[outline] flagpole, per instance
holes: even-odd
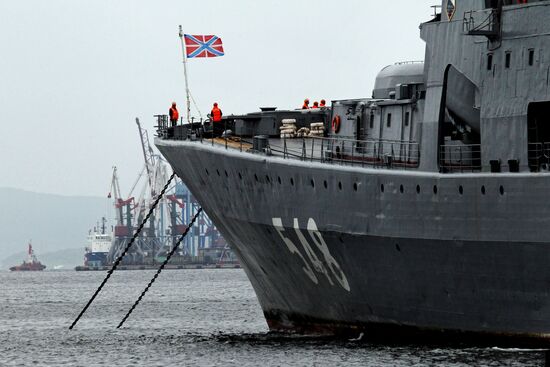
[[[190,117],[191,106],[190,103],[190,95],[188,79],[187,68],[187,60],[183,38],[184,36],[183,32],[182,27],[183,26],[179,25],[179,35],[181,42],[184,69],[185,81],[186,96],[187,112],[187,120],[189,124],[191,122]]]

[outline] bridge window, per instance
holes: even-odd
[[[533,66],[534,64],[534,60],[535,50],[533,49],[529,49],[528,52],[528,64],[529,66]]]
[[[506,68],[510,68],[511,64],[511,51],[507,51],[505,54],[505,66]]]
[[[487,55],[487,70],[492,70],[493,66],[493,53],[492,55],[491,53]]]
[[[404,121],[405,126],[409,126],[410,114],[411,113],[407,111],[405,114],[405,123]]]
[[[387,115],[387,127],[390,128],[391,126],[391,119],[392,115],[393,114],[389,113]]]
[[[370,117],[370,121],[369,125],[370,129],[373,129],[374,127],[374,113],[371,112]]]

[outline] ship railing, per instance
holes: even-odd
[[[204,126],[210,123],[210,119],[203,120],[202,118],[197,120],[193,116],[188,124],[185,122],[182,116],[176,126],[170,126],[169,115],[153,115],[156,119],[156,124],[155,128],[157,133],[154,135],[162,139],[175,140],[185,140],[190,138],[197,139],[202,139],[204,135]]]
[[[359,140],[347,138],[315,137],[309,137],[283,139],[270,141],[269,150],[271,154],[279,155],[286,159],[297,159],[306,161],[353,166],[388,168],[413,169],[418,167],[420,158],[420,148],[418,143],[407,141],[381,140]]]
[[[418,168],[420,157],[420,147],[417,142],[411,141],[373,139],[359,140],[348,137],[334,137],[308,136],[267,140],[267,145],[261,148],[261,152],[254,149],[254,138],[237,135],[229,136],[221,136],[224,141],[225,149],[236,149],[253,153],[262,153],[282,157],[286,159],[292,159],[333,164],[354,166],[388,168],[413,169]],[[168,117],[164,115],[157,115],[157,137],[169,140],[193,140],[214,145],[215,139],[201,127],[202,121],[170,128]]]
[[[550,142],[543,143],[542,141],[537,143],[528,143],[528,163],[529,167],[532,172],[546,171],[550,171]]]
[[[478,36],[485,36],[490,39],[495,39],[499,37],[500,31],[500,19],[501,9],[497,8],[496,9],[484,10],[479,11],[475,10],[465,12],[463,19],[463,30],[467,35]]]
[[[476,172],[481,171],[482,167],[481,162],[481,144],[472,144],[468,145],[464,144],[447,144],[440,146],[439,158],[439,162],[442,172]]]

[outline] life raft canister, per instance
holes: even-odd
[[[334,133],[338,133],[339,132],[341,123],[341,119],[339,115],[335,115],[332,121],[332,129]]]

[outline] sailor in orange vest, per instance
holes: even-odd
[[[326,107],[326,102],[323,98],[320,102],[320,107],[322,108]]]
[[[224,128],[223,124],[222,123],[222,118],[223,114],[221,110],[218,106],[218,102],[215,102],[212,109],[210,114],[213,124],[213,132],[216,136],[220,136],[223,134]]]
[[[179,118],[179,113],[176,107],[176,102],[172,102],[172,105],[170,109],[169,110],[169,115],[171,123],[171,126],[176,126]]]
[[[310,103],[309,99],[306,98],[304,101],[304,103],[302,107],[302,109],[307,109],[311,108],[309,106],[309,101]]]
[[[314,109],[318,109],[319,107],[319,102],[315,101],[312,108]]]

